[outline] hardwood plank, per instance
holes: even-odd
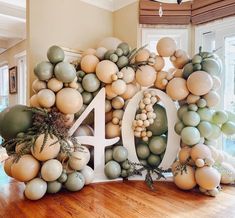
[[[224,1],[220,1],[206,6],[198,9],[193,9],[192,12],[192,16],[194,16],[200,14],[205,13],[212,10],[226,6],[230,5],[235,4],[235,1],[233,0],[222,0]]]
[[[164,10],[189,10],[190,12],[191,8],[191,2],[186,2],[179,5],[177,4],[172,4],[162,3],[162,6]],[[158,10],[160,5],[160,3],[159,2],[155,2],[148,0],[140,0],[139,6],[140,4],[140,9],[147,10]]]
[[[176,24],[180,24],[185,25],[190,24],[191,18],[191,16],[161,16],[163,17],[155,16],[140,16],[139,19],[139,23],[142,24],[167,24],[171,25]]]
[[[23,192],[25,185],[14,180],[8,180],[5,174],[4,177],[0,168],[1,175],[0,186],[0,217],[7,218],[45,218],[49,217],[64,218],[71,217],[88,218],[93,217],[122,218],[156,218],[160,217],[169,218],[198,218],[223,218],[221,217],[231,218],[235,218],[235,187],[228,186],[224,186],[224,190],[215,198],[203,195],[196,190],[188,192],[179,190],[172,182],[155,182],[156,191],[150,191],[143,181],[132,181],[116,182],[92,184],[87,186],[79,192],[69,192],[65,190],[55,195],[49,194],[39,201],[31,201],[24,198]]]
[[[192,10],[199,9],[197,8],[202,8],[209,5],[213,4],[217,2],[221,2],[225,0],[220,1],[222,0],[194,0],[192,6]]]

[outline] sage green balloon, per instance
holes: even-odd
[[[121,173],[121,168],[118,162],[112,160],[108,162],[105,166],[105,174],[107,177],[107,178],[111,179],[115,179],[119,177],[120,177]]]
[[[183,122],[179,121],[175,124],[175,125],[174,129],[177,134],[180,135],[182,130],[185,126]]]
[[[149,144],[149,148],[152,153],[157,155],[163,153],[165,151],[167,144],[167,140],[165,136],[153,136],[150,140]]]
[[[198,110],[198,106],[195,104],[189,104],[188,106],[188,110],[193,111],[197,111]]]
[[[88,92],[84,92],[82,93],[83,103],[88,105],[91,101],[92,101],[93,97],[92,93]]]
[[[161,162],[161,158],[157,155],[151,154],[150,155],[147,160],[148,164],[155,167],[159,166]]]
[[[206,107],[207,103],[206,100],[201,98],[201,100],[200,98],[197,102],[197,106],[200,108],[202,108]]]
[[[119,44],[118,47],[118,48],[122,49],[124,55],[128,55],[130,50],[130,49],[129,45],[125,42],[123,42]]]
[[[207,137],[212,133],[212,126],[210,122],[206,121],[201,121],[197,128],[198,128],[198,129],[200,132],[201,136],[206,138]]]
[[[158,136],[159,136],[167,132],[168,128],[167,119],[166,111],[164,107],[158,104],[155,104],[153,108],[154,110],[155,115],[156,113],[156,118],[154,119],[154,123],[150,125],[147,129],[151,131],[153,135]]]
[[[105,163],[109,162],[109,161],[113,160],[113,152],[112,148],[107,148],[105,151]]]
[[[116,65],[117,65],[119,69],[121,69],[126,66],[128,65],[129,61],[127,57],[126,56],[122,56],[120,57],[119,58],[117,62],[116,61]]]
[[[150,151],[148,145],[143,143],[141,143],[136,146],[136,151],[138,158],[143,159],[149,158],[147,157],[150,155]]]
[[[128,171],[124,169],[122,169],[121,172],[121,177],[125,178],[128,177]]]
[[[115,54],[119,57],[121,57],[123,54],[123,50],[121,48],[117,48],[115,51]]]
[[[117,146],[113,151],[113,159],[118,162],[120,163],[126,160],[128,156],[128,150],[123,146]]]
[[[225,135],[230,136],[235,134],[235,123],[230,121],[229,121],[225,123],[224,123],[221,128],[222,131]]]
[[[128,160],[126,160],[123,162],[122,163],[121,165],[123,169],[128,170],[131,166]]]
[[[51,181],[53,182],[48,182],[47,185],[47,193],[51,193],[52,194],[56,193],[60,191],[62,187],[62,184],[60,182],[56,181]]]
[[[180,107],[177,112],[177,115],[180,120],[182,120],[183,116],[184,113],[188,111],[188,106],[186,105],[184,105]]]
[[[220,127],[216,125],[211,123],[212,129],[211,134],[210,132],[209,136],[206,137],[207,140],[214,140],[218,139],[221,135],[221,131]]]
[[[200,121],[200,117],[197,112],[193,111],[188,111],[184,113],[182,119],[182,120],[184,124],[184,125],[189,126],[196,126],[198,125]]]
[[[187,145],[191,146],[196,144],[199,143],[200,139],[200,134],[199,130],[195,127],[186,127],[182,130],[181,135],[181,136],[183,143],[185,143]]]
[[[53,69],[54,69],[53,65],[49,62],[45,61],[43,61],[41,62],[35,66],[34,71],[35,76],[40,80],[45,81],[50,79],[51,77],[52,79],[53,73]]]
[[[76,71],[73,65],[69,63],[65,62],[61,62],[57,64],[56,65],[54,70],[55,76],[58,80],[63,82],[64,83],[69,83],[71,82],[75,79],[76,75]]]
[[[65,186],[67,190],[72,191],[77,191],[81,190],[84,186],[85,182],[85,178],[84,177],[81,173],[77,172],[73,172],[73,173],[68,174],[68,177],[66,183],[65,181]]]
[[[202,64],[202,70],[207,72],[208,73],[212,75],[219,75],[220,71],[220,65],[215,59],[211,58],[207,58],[203,60],[201,64]]]
[[[194,55],[194,57],[192,59],[192,63],[195,64],[200,64],[202,61],[202,57],[201,56],[197,54],[198,55]]]
[[[186,79],[192,74],[194,70],[193,65],[192,63],[189,63],[185,65],[183,69],[183,78]]]
[[[55,46],[52,46],[48,49],[47,54],[48,59],[52,64],[56,64],[63,61],[65,56],[63,49],[62,50],[59,46],[53,45]]]
[[[106,60],[110,60],[110,56],[115,53],[115,50],[109,50],[105,53],[104,58]]]
[[[110,56],[110,60],[115,63],[118,61],[118,55],[114,54],[111,54]]]
[[[193,67],[193,71],[198,71],[202,69],[202,68],[201,64],[194,64]]]
[[[2,135],[2,131],[4,126],[4,122],[3,121],[5,115],[10,109],[10,107],[5,108],[3,111],[0,112],[0,135]]]
[[[199,114],[201,122],[202,121],[211,121],[213,116],[213,114],[212,110],[208,109],[210,108],[204,107],[206,108],[199,108],[197,112]]]
[[[100,86],[100,82],[96,75],[94,74],[88,74],[86,75],[85,75],[82,81],[82,85],[85,91],[86,90],[88,92],[94,92],[98,90]]]
[[[58,179],[57,178],[58,182],[62,183],[66,182],[67,178],[68,178],[66,173],[64,171]]]

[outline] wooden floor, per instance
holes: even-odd
[[[131,181],[123,182],[104,183],[89,185],[79,192],[73,193],[65,191],[61,193],[53,195],[46,195],[43,199],[34,202],[25,199],[23,194],[24,184],[11,180],[4,175],[0,168],[0,218],[25,218],[30,217],[37,218],[42,217],[59,218],[76,217],[80,218],[84,217],[88,218],[103,217],[114,218],[118,217],[129,218],[141,217],[152,218],[191,218],[195,217],[202,218],[235,218],[235,187],[225,187],[222,193],[215,198],[202,195],[196,192],[184,192],[177,189],[173,183],[167,182],[158,182],[155,184],[156,190],[155,192],[150,191],[143,182],[135,182]]]

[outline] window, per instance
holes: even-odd
[[[155,52],[156,54],[156,46],[158,41],[163,37],[169,37],[173,38],[176,42],[177,46],[177,48],[182,49],[189,53],[188,38],[188,29],[186,28],[142,28],[142,46],[144,45],[148,45],[147,47],[151,52]],[[172,65],[169,59],[170,58],[164,58],[165,60],[165,66],[163,69],[163,70],[167,70],[173,67],[172,66]]]
[[[9,75],[8,66],[6,65],[1,67],[0,68],[0,112],[4,109],[9,105],[9,94],[8,96],[9,90],[9,81],[8,79]]]
[[[231,111],[235,113],[235,18],[231,17],[203,25],[200,25],[195,28],[195,50],[197,50],[200,45],[203,47],[203,50],[211,51],[215,51],[220,57],[222,61],[223,65],[223,72],[219,75],[222,82],[222,86],[220,90],[221,101],[220,108],[223,108],[225,110]],[[227,138],[224,137],[222,145],[224,150],[231,154],[235,156],[235,137]]]

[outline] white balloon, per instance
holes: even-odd
[[[45,194],[47,189],[47,183],[43,180],[39,178],[35,178],[26,184],[25,193],[26,198],[30,199],[31,200],[38,200],[42,198]]]
[[[85,179],[85,185],[87,185],[91,183],[92,183],[92,182],[94,179],[94,170],[90,167],[86,165],[81,172]]]

